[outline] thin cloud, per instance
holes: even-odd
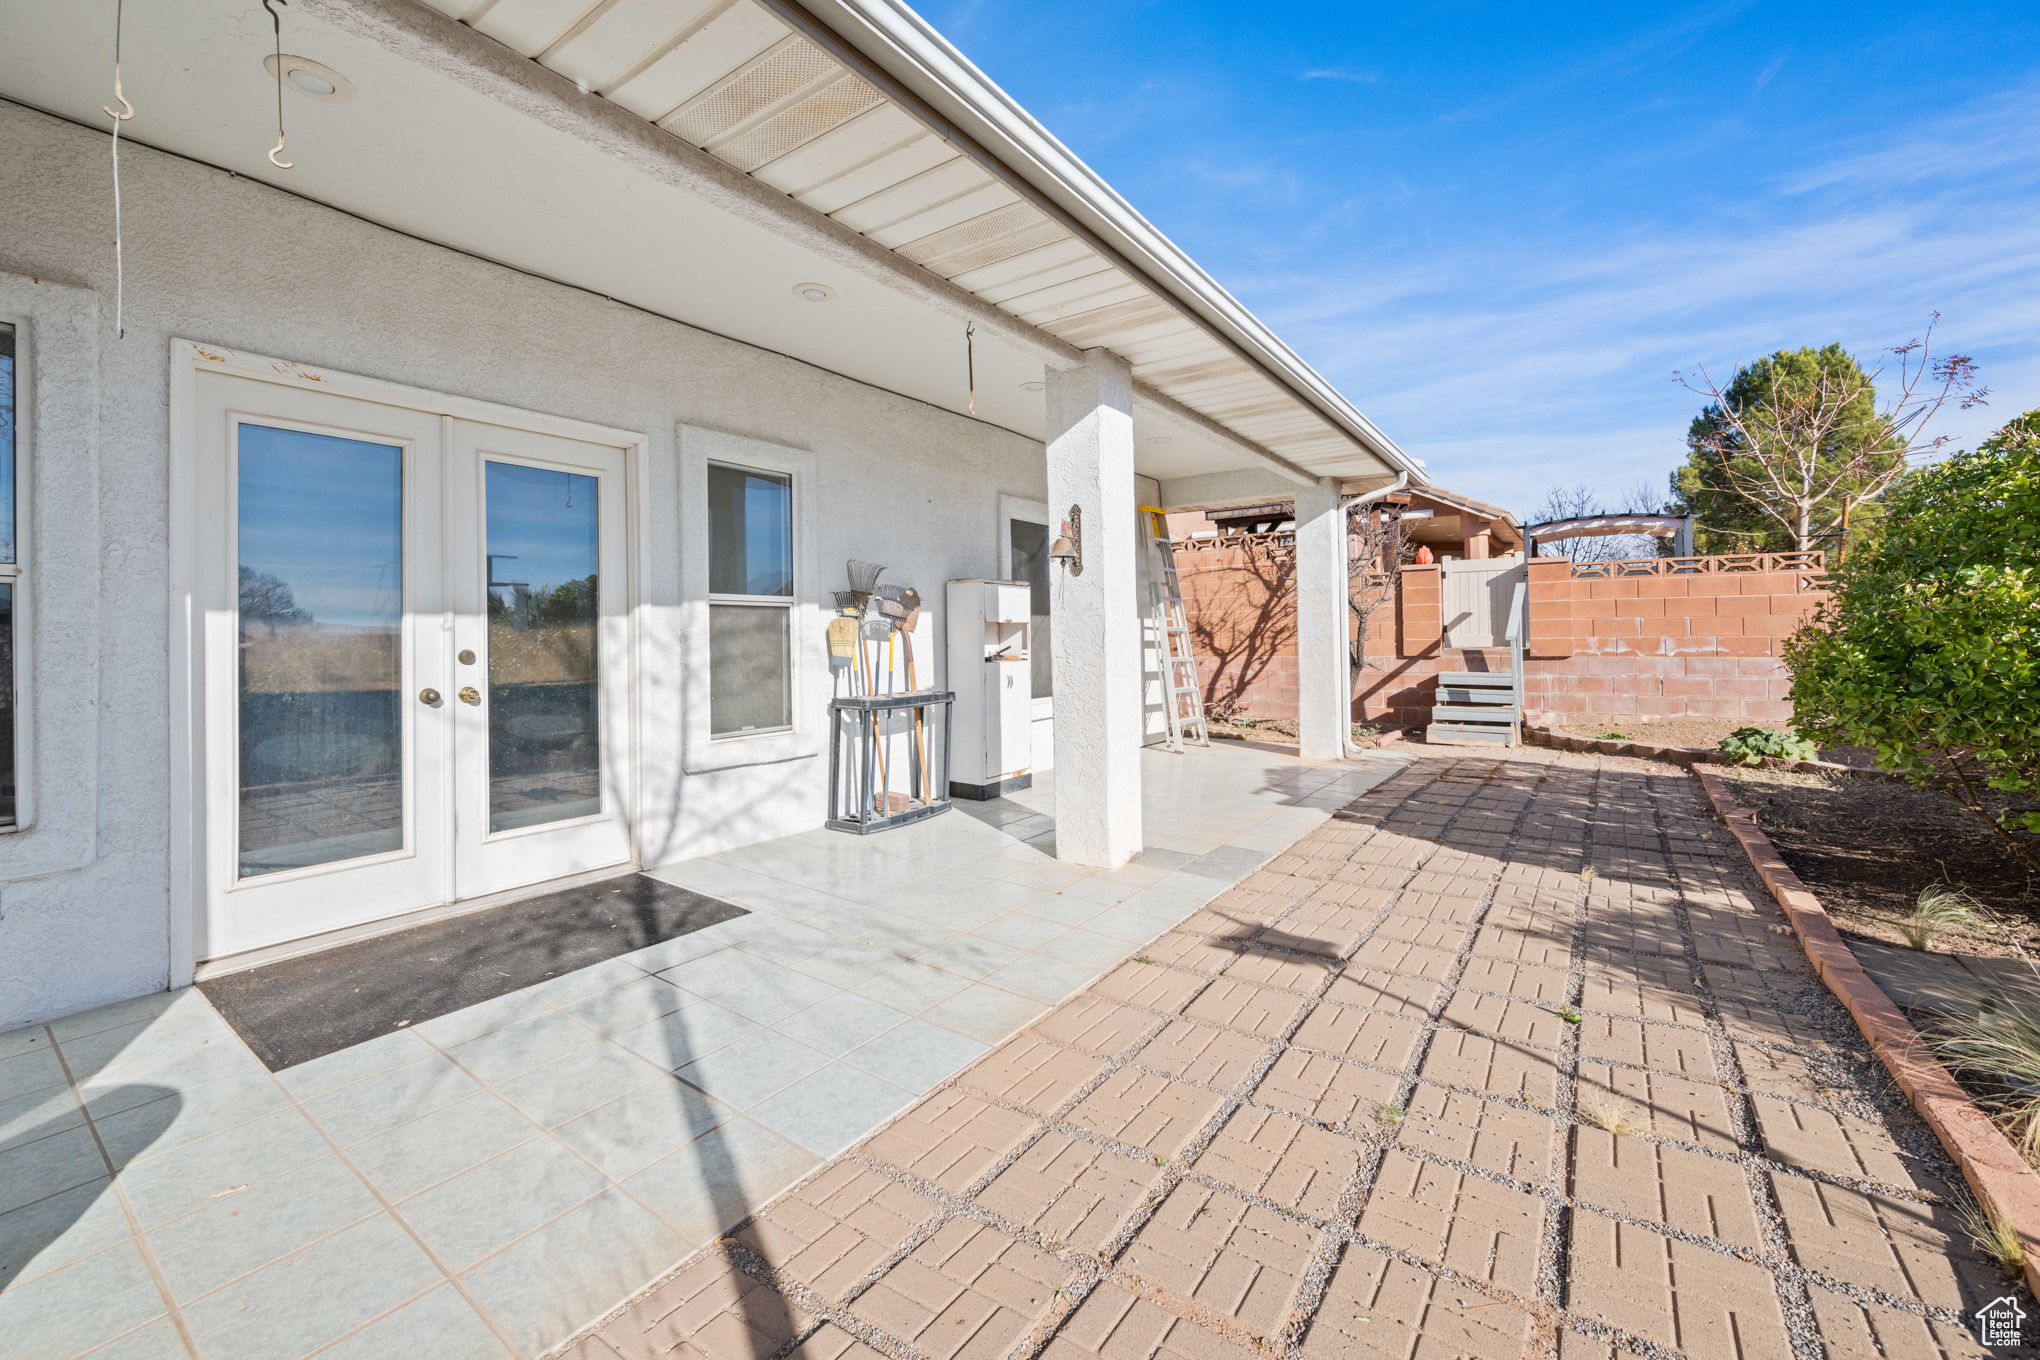
[[[1753,83],[1753,91],[1761,91],[1779,73],[1790,57],[1792,50],[1789,46],[1785,51],[1781,53],[1756,76]]]
[[[1305,81],[1322,80],[1370,85],[1379,84],[1382,75],[1377,71],[1355,71],[1342,68],[1322,68],[1303,71],[1298,78]]]

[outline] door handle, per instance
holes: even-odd
[[[465,686],[458,691],[458,698],[464,703],[470,705],[478,705],[481,701],[481,695],[475,687]]]
[[[418,697],[421,703],[430,706],[437,706],[441,701],[442,696],[438,690],[429,687],[420,690]]]

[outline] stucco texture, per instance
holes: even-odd
[[[644,861],[654,864],[819,825],[824,810],[826,759],[811,757],[684,775],[680,737],[684,671],[704,660],[681,647],[681,538],[697,520],[680,501],[675,431],[682,426],[719,430],[812,453],[817,588],[836,588],[846,557],[872,558],[931,598],[946,578],[997,575],[997,495],[1046,498],[1043,446],[1026,438],[594,296],[441,248],[229,174],[132,145],[123,152],[126,338],[113,337],[111,207],[105,137],[18,106],[0,104],[0,266],[16,289],[58,286],[93,320],[64,348],[32,322],[72,406],[98,412],[64,437],[38,430],[33,585],[39,608],[37,698],[74,700],[37,709],[39,825],[0,840],[0,1029],[163,987],[170,981],[171,819],[166,508],[171,340],[176,337],[642,433],[648,442],[649,572],[639,591]],[[92,498],[49,496],[66,477],[98,490]],[[56,864],[39,844],[64,837],[77,859]],[[63,800],[56,791],[83,785],[97,796]],[[63,648],[58,635],[83,629],[88,642]]]

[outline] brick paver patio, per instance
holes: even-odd
[[[894,1360],[1230,1360],[1259,1352],[1308,1357],[1894,1357],[1980,1355],[1966,1317],[2009,1287],[1958,1226],[1959,1180],[1822,987],[1684,773],[1637,762],[1526,751],[1505,757],[1427,755],[797,1187],[580,1341],[575,1360],[676,1354],[707,1360],[889,1356]]]

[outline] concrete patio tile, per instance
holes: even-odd
[[[887,951],[849,942],[844,942],[790,965],[794,970],[841,988],[849,988],[879,973],[897,966],[901,961],[899,956]]]
[[[1082,922],[1086,929],[1126,941],[1131,945],[1143,944],[1160,934],[1174,921],[1140,913],[1122,905],[1103,909]]]
[[[561,1058],[496,1087],[496,1093],[544,1127],[554,1128],[644,1085],[666,1077],[665,1070],[629,1050],[608,1042]]]
[[[106,1179],[91,1181],[0,1214],[0,1289],[16,1288],[131,1238],[127,1217]]]
[[[762,902],[774,900],[793,890],[795,885],[767,874],[729,864],[716,857],[708,857],[677,862],[646,871],[648,876],[713,897],[742,905],[749,899]]]
[[[1359,1232],[1387,1246],[1412,1253],[1524,1297],[1533,1295],[1544,1212],[1543,1202],[1533,1195],[1411,1157],[1399,1151],[1387,1153],[1360,1219]]]
[[[761,1028],[756,1022],[713,1003],[701,1002],[613,1036],[615,1042],[668,1071],[676,1071]]]
[[[807,1008],[840,994],[839,989],[818,979],[782,967],[772,973],[718,995],[715,1004],[762,1024],[769,1025]]]
[[[391,1200],[402,1200],[541,1134],[531,1121],[492,1094],[484,1092],[350,1148],[349,1156],[367,1179]]]
[[[718,1255],[704,1255],[632,1302],[630,1307],[591,1338],[567,1352],[563,1360],[650,1360],[675,1354],[707,1360],[750,1360],[774,1354],[814,1324],[811,1318],[775,1290],[753,1279]],[[837,1351],[824,1351],[816,1360],[836,1360]]]
[[[1042,1127],[1028,1116],[991,1104],[961,1087],[953,1087],[930,1096],[866,1143],[863,1151],[957,1195]]]
[[[37,1047],[24,1047],[14,1055],[0,1060],[0,1099],[15,1100],[42,1093],[67,1088],[67,1078],[54,1048],[46,1043]]]
[[[227,1197],[212,1199],[205,1208],[149,1230],[150,1244],[173,1294],[181,1301],[191,1300],[379,1211],[379,1205],[362,1181],[337,1158],[329,1157]]]
[[[1782,1212],[1792,1255],[1799,1264],[1844,1284],[1866,1286],[1929,1306],[1966,1314],[2004,1289],[2001,1276],[1965,1247],[1965,1230],[1955,1209],[1774,1172],[1768,1176]]]
[[[1421,1031],[1417,1020],[1322,1003],[1309,1012],[1291,1040],[1296,1046],[1329,1053],[1380,1068],[1401,1070],[1411,1063]]]
[[[1665,1074],[1586,1063],[1580,1064],[1576,1100],[1577,1108],[1596,1123],[1631,1122],[1640,1130],[1718,1150],[1733,1150],[1738,1146],[1730,1119],[1725,1095],[1720,1087]]]
[[[1011,945],[973,935],[963,935],[955,938],[943,945],[920,954],[916,961],[968,979],[981,980],[999,968],[1021,957],[1024,951]]]
[[[413,1030],[405,1029],[376,1037],[276,1073],[273,1079],[300,1101],[309,1101],[340,1088],[433,1055],[435,1049]]]
[[[1345,965],[1326,991],[1323,1000],[1338,1004],[1356,1006],[1397,1015],[1421,1017],[1429,1014],[1443,990],[1440,984],[1420,978],[1369,968],[1356,961]]]
[[[795,887],[785,895],[772,899],[765,909],[771,913],[786,919],[805,922],[820,914],[841,909],[852,904],[845,898],[810,887]]]
[[[1435,1346],[1462,1360],[1516,1360],[1526,1354],[1531,1322],[1528,1311],[1357,1244],[1347,1246],[1326,1288],[1324,1300],[1303,1340],[1302,1353],[1311,1360],[1346,1360],[1350,1357],[1422,1355]]]
[[[1978,1346],[1968,1325],[1956,1325],[1876,1301],[1863,1300],[1816,1284],[1810,1290],[1814,1311],[1830,1357],[1882,1356],[1936,1360],[1940,1357],[1989,1355]]]
[[[70,1356],[126,1332],[165,1312],[164,1302],[137,1248],[130,1242],[0,1294],[0,1336],[6,1336],[9,1351],[26,1356]]]
[[[903,1011],[851,992],[836,992],[825,1000],[776,1022],[774,1029],[833,1057],[838,1057],[909,1018]]]
[[[638,979],[565,1006],[566,1013],[604,1035],[616,1036],[670,1015],[701,1000],[659,977],[641,975]]]
[[[502,1344],[491,1329],[452,1285],[442,1285],[379,1319],[319,1355],[319,1360],[381,1360],[394,1356],[430,1356],[434,1360],[497,1360],[503,1353]]]
[[[0,1153],[0,1212],[11,1210],[77,1186],[105,1179],[107,1169],[89,1129],[75,1126]]]
[[[300,1112],[287,1108],[160,1156],[131,1165],[121,1174],[121,1183],[144,1230],[199,1208],[219,1198],[329,1156],[332,1149]]]
[[[614,1190],[599,1196],[467,1272],[462,1281],[526,1355],[539,1355],[676,1263],[692,1245],[644,1209]]]
[[[1287,1311],[1316,1245],[1316,1230],[1232,1195],[1186,1181],[1175,1187],[1123,1256],[1124,1267],[1163,1289],[1215,1311],[1259,1336],[1273,1332]]]
[[[678,1069],[677,1075],[685,1082],[738,1109],[747,1109],[829,1063],[829,1056],[774,1031],[760,1030],[719,1048]]]
[[[189,1352],[173,1324],[165,1317],[127,1334],[90,1353],[90,1360],[188,1360]]]
[[[1202,993],[1210,984],[1210,979],[1205,976],[1162,966],[1155,955],[1138,954],[1098,980],[1086,996],[1107,999],[1166,1014],[1179,1011]]]
[[[1751,1097],[1766,1155],[1778,1161],[1906,1189],[1941,1191],[1946,1186],[1927,1172],[1885,1131],[1854,1115],[1758,1094]]]
[[[840,943],[841,937],[807,923],[788,921],[773,928],[751,935],[733,946],[743,952],[774,962],[784,964],[803,958]]]
[[[832,1166],[773,1203],[733,1236],[785,1279],[794,1280],[833,1302],[864,1281],[883,1261],[943,1212],[943,1206],[876,1171],[847,1162]]]
[[[1052,1305],[1072,1277],[1073,1269],[1031,1244],[1011,1239],[984,1225],[960,1218],[947,1222],[854,1302],[854,1312],[935,1360],[954,1360],[961,1355],[999,1355],[1011,1350]]]
[[[1042,955],[1024,955],[999,968],[982,979],[989,985],[1051,1004],[1069,996],[1095,976],[1094,970]]]
[[[1162,1171],[1152,1161],[1133,1158],[1079,1141],[1052,1130],[1043,1135],[976,1197],[978,1203],[1019,1227],[1054,1236],[1078,1251],[1095,1251],[1115,1237],[1144,1199]]]
[[[556,1140],[542,1137],[521,1144],[401,1203],[397,1212],[454,1271],[462,1270],[606,1188],[606,1178]]]
[[[861,998],[910,1014],[918,1014],[972,985],[969,977],[933,965],[921,959],[906,962],[857,983],[849,990]]]
[[[564,1008],[575,1002],[642,979],[651,971],[637,966],[626,955],[612,958],[544,980],[525,989],[529,993],[550,1004]]]
[[[447,1058],[437,1055],[342,1088],[305,1104],[306,1112],[343,1147],[364,1140],[468,1097],[482,1089],[475,1080]]]
[[[736,949],[724,949],[664,970],[658,976],[696,996],[710,998],[771,976],[784,966]]]
[[[442,1048],[449,1048],[497,1030],[551,1013],[552,1008],[526,992],[516,991],[411,1026],[409,1031]]]
[[[1258,1038],[1177,1018],[1139,1049],[1135,1061],[1143,1068],[1177,1079],[1225,1091],[1234,1091],[1269,1053],[1271,1044]]]
[[[1147,885],[1128,882],[1104,875],[1095,875],[1069,885],[1056,896],[1077,900],[1100,907],[1117,905]]]
[[[1127,942],[1083,929],[1068,929],[1038,947],[1035,952],[1040,955],[1057,959],[1096,971],[1108,968],[1122,960],[1132,948]]]
[[[1046,1360],[1251,1360],[1258,1352],[1237,1346],[1156,1304],[1108,1283],[1095,1288],[1058,1332],[1044,1353]]]
[[[1059,923],[1020,913],[1007,913],[975,929],[974,937],[994,941],[1025,951],[1037,950],[1066,933],[1067,927]]]
[[[444,1278],[430,1260],[387,1214],[380,1214],[185,1306],[185,1316],[195,1339],[206,1353],[269,1360],[301,1355],[363,1324]]]
[[[501,1084],[567,1055],[583,1051],[602,1041],[600,1035],[561,1012],[553,1012],[480,1037],[447,1050],[447,1055],[484,1083]]]
[[[674,1078],[666,1077],[631,1092],[555,1129],[553,1135],[599,1167],[606,1174],[619,1182],[718,1126],[739,1119],[737,1110]]]
[[[1334,1126],[1349,1127],[1365,1134],[1382,1122],[1383,1112],[1397,1100],[1403,1081],[1398,1075],[1365,1068],[1292,1047],[1283,1052],[1255,1092],[1256,1099],[1277,1108]]]
[[[1616,1062],[1665,1072],[1703,1083],[1718,1082],[1707,1032],[1664,1025],[1647,1025],[1633,1019],[1602,1015],[1586,1015],[1580,1023],[1580,1052],[1582,1060]]]
[[[915,1094],[841,1062],[831,1063],[756,1106],[751,1112],[759,1121],[819,1156],[832,1157],[911,1103]]]
[[[943,1081],[987,1051],[987,1045],[919,1020],[908,1020],[844,1055],[844,1061],[918,1095]]]
[[[980,983],[970,986],[925,1012],[921,1018],[984,1043],[995,1043],[1018,1029],[1047,1008],[1041,1002]]]
[[[1183,930],[1177,930],[1161,936],[1142,947],[1137,957],[1147,962],[1210,976],[1223,973],[1243,958],[1244,942]]]
[[[1190,1018],[1270,1038],[1282,1036],[1309,1003],[1293,994],[1221,978],[1210,983],[1182,1012]]]
[[[727,949],[734,948],[736,944],[697,930],[621,956],[643,971],[657,973]]]

